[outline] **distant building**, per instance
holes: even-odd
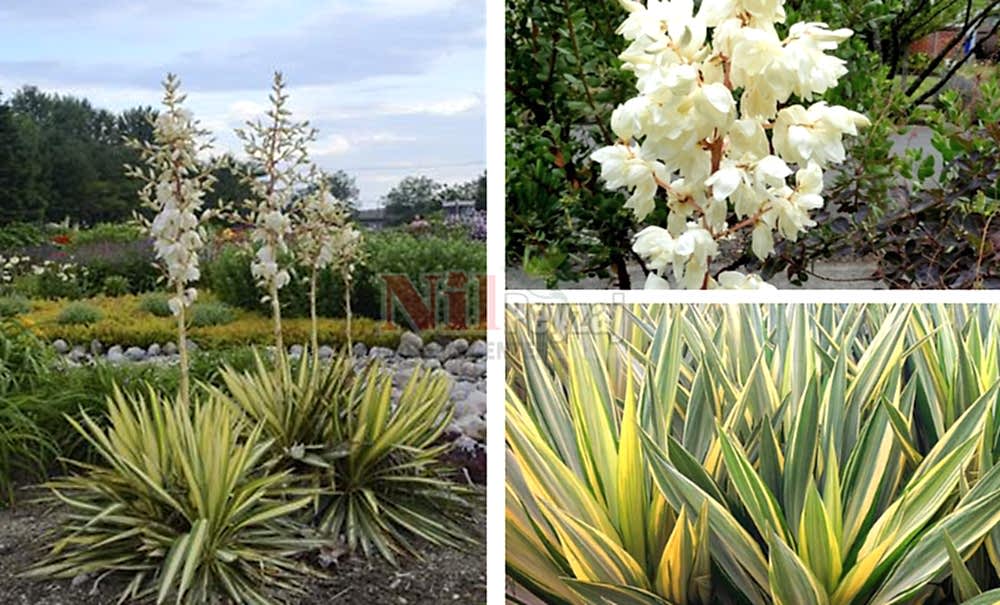
[[[992,28],[996,23],[997,18],[991,17],[986,19],[960,43],[956,43],[948,53],[948,59],[958,59],[964,54],[970,52],[977,43],[983,42],[978,58],[988,60],[997,60],[998,46],[998,37],[996,33],[990,35]],[[908,52],[915,53],[919,52],[934,57],[945,49],[960,33],[962,29],[960,25],[950,25],[929,34],[911,44]]]
[[[372,208],[361,209],[357,211],[356,221],[362,226],[373,230],[382,229],[385,225],[385,207],[378,207]]]
[[[451,200],[442,202],[442,209],[446,218],[460,218],[468,216],[473,216],[475,213],[475,200]]]

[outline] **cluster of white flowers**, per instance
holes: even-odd
[[[174,295],[169,301],[170,307],[175,315],[180,315],[182,308],[192,305],[197,296],[197,290],[190,285],[200,279],[199,254],[207,238],[202,225],[208,214],[203,208],[203,198],[214,182],[214,177],[197,159],[198,154],[208,146],[198,141],[208,133],[200,129],[191,112],[181,107],[185,97],[179,93],[179,80],[171,74],[164,82],[164,111],[158,115],[154,123],[153,143],[132,143],[140,151],[146,169],[130,167],[128,172],[145,182],[140,194],[143,205],[157,212],[152,221],[139,217],[152,238],[156,256],[163,264],[168,284]]]
[[[31,261],[30,257],[16,255],[8,257],[0,254],[0,282],[5,283],[10,283],[17,277],[25,272]]]
[[[39,277],[49,275],[62,282],[66,283],[87,278],[89,274],[88,267],[71,262],[58,262],[50,259],[35,264],[29,256],[8,256],[0,255],[0,283],[9,284],[22,275],[32,274]]]
[[[321,174],[312,180],[317,182],[310,193],[301,197],[298,203],[298,211],[295,215],[296,252],[303,264],[317,270],[332,266],[352,270],[361,248],[361,235],[351,222],[349,210],[344,203],[331,195],[326,177]]]
[[[80,279],[86,279],[89,274],[89,269],[85,266],[67,262],[58,262],[51,260],[46,260],[39,264],[31,264],[31,271],[35,276],[54,275],[60,282],[67,283]]]
[[[809,212],[822,206],[823,167],[844,160],[843,134],[853,135],[869,121],[857,112],[823,103],[785,105],[793,95],[805,102],[833,87],[846,71],[843,60],[826,54],[853,33],[847,29],[830,30],[824,23],[796,23],[782,40],[774,24],[785,22],[783,0],[703,0],[695,13],[693,0],[620,0],[630,13],[618,31],[630,44],[621,55],[625,68],[636,73],[638,94],[614,110],[610,124],[620,142],[593,152],[607,186],[630,190],[627,205],[641,222],[653,211],[659,191],[664,189],[668,214],[666,228],[648,226],[637,235],[633,247],[652,271],[646,287],[664,287],[670,284],[663,276],[670,267],[675,283],[687,288],[752,288],[769,286],[759,278],[726,271],[713,280],[709,267],[721,241],[746,228],[752,229],[752,251],[762,260],[774,250],[774,230],[792,241],[814,224]]]
[[[252,273],[259,286],[268,292],[266,299],[270,299],[290,281],[289,270],[280,266],[280,255],[288,250],[286,238],[292,233],[292,220],[287,216],[306,178],[309,164],[307,145],[315,139],[315,132],[307,122],[294,122],[290,120],[290,111],[286,108],[287,96],[282,75],[279,71],[274,76],[271,98],[272,104],[266,115],[266,120],[249,121],[246,129],[237,129],[236,134],[241,140],[254,171],[244,177],[252,192],[252,197],[245,201],[253,227],[252,239],[258,247],[252,267]]]

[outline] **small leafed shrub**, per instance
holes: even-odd
[[[9,318],[29,312],[32,308],[29,300],[23,296],[17,294],[9,296],[0,296],[0,318]]]
[[[107,296],[121,296],[129,293],[130,289],[130,285],[128,279],[119,275],[110,275],[104,278],[101,288],[101,292]]]
[[[66,306],[59,314],[56,320],[59,324],[68,325],[86,325],[93,324],[101,320],[104,316],[102,311],[98,308],[90,304],[81,302],[73,302]]]
[[[288,473],[269,473],[262,464],[271,449],[259,426],[250,427],[236,408],[210,397],[188,409],[178,401],[162,399],[151,391],[144,396],[127,397],[117,391],[108,403],[109,426],[105,429],[97,420],[85,414],[80,422],[72,421],[77,430],[96,450],[99,462],[81,467],[81,473],[48,484],[72,511],[47,557],[28,573],[36,577],[70,578],[85,573],[116,572],[132,575],[121,596],[123,600],[151,600],[193,604],[217,603],[222,596],[236,603],[272,603],[278,590],[291,602],[301,591],[301,579],[309,570],[295,557],[321,544],[303,535],[303,529],[292,521],[292,514],[310,504],[310,497],[291,497],[283,492]]]
[[[139,300],[139,307],[140,309],[157,317],[169,317],[173,315],[169,305],[169,296],[162,293],[149,293],[142,296]]]
[[[219,326],[231,323],[236,319],[236,314],[233,309],[224,303],[213,302],[195,303],[190,310],[190,325],[194,327],[198,327]]]

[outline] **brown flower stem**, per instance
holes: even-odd
[[[184,297],[184,288],[183,283],[178,282],[176,286],[176,294],[181,303],[177,318],[178,333],[179,339],[178,348],[180,359],[180,397],[182,402],[185,407],[190,407],[190,381],[189,358],[188,346],[186,332],[186,307],[183,303]]]
[[[312,269],[310,283],[310,292],[309,296],[310,300],[311,336],[312,351],[314,363],[318,366],[319,360],[318,323],[317,316],[317,271],[314,266]]]

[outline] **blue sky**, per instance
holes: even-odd
[[[219,149],[238,150],[232,129],[265,110],[273,70],[282,70],[289,85],[290,105],[297,119],[309,119],[320,133],[312,154],[319,165],[330,170],[341,168],[356,176],[364,205],[371,205],[403,177],[419,173],[446,182],[470,180],[485,169],[485,1],[468,0],[5,0],[0,7],[0,89],[6,94],[28,83],[49,92],[87,97],[95,106],[115,110],[160,102],[160,82],[168,70],[178,74],[189,97],[188,105],[215,136]]]

